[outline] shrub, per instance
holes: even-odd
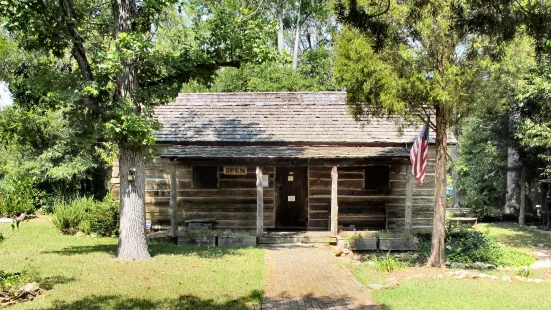
[[[23,282],[24,282],[24,277],[22,273],[7,273],[1,270],[0,271],[0,291],[7,291],[11,289],[16,288]]]
[[[95,201],[91,198],[85,197],[73,199],[70,203],[61,202],[57,202],[54,207],[54,211],[53,222],[60,231],[65,234],[74,234],[79,231],[88,234],[96,234],[102,236],[109,236],[118,235],[119,217],[119,202],[110,197],[106,197],[103,201]]]
[[[78,232],[81,225],[83,221],[87,220],[86,211],[89,207],[89,206],[95,202],[90,198],[84,197],[75,199],[68,203],[63,202],[57,203],[54,207],[53,223],[63,234],[67,234],[72,235]]]
[[[518,270],[517,273],[518,276],[527,277],[527,278],[533,276],[533,270],[531,269],[527,266],[524,266]]]
[[[23,213],[30,214],[34,213],[37,205],[39,205],[43,196],[43,193],[35,188],[35,182],[33,178],[29,177],[23,177],[19,178],[11,178],[8,180],[5,179],[0,182],[0,216],[5,216],[9,217],[18,216]]]
[[[384,257],[386,258],[382,259],[376,257],[373,259],[374,265],[377,271],[382,271],[389,272],[407,267],[407,263],[401,261],[397,259],[390,256],[390,252]]]
[[[90,232],[102,236],[114,236],[118,235],[119,229],[120,207],[119,201],[114,199],[110,196],[106,196],[103,201],[97,201],[89,206],[87,210],[87,221],[89,224],[89,228]]]
[[[495,242],[489,239],[481,232],[473,230],[461,229],[457,230],[447,229],[445,242],[446,246],[446,259],[451,262],[472,263],[478,261],[487,263],[496,264],[499,259],[502,255],[502,251],[499,245]]]
[[[501,246],[496,242],[489,238],[481,232],[475,230],[461,229],[447,229],[445,241],[445,254],[447,262],[473,263],[477,261],[496,265],[511,266],[522,266],[529,265],[536,259],[532,256],[517,250]],[[419,237],[420,243],[418,254],[429,257],[431,249],[431,242],[430,237]]]

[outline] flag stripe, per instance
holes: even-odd
[[[428,138],[429,132],[428,126],[424,126],[419,135],[415,141],[411,149],[410,154],[410,161],[412,165],[412,173],[415,177],[418,183],[421,184],[424,182],[425,175],[427,167],[428,153]]]

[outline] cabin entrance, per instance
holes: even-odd
[[[276,203],[275,228],[278,230],[306,230],[308,223],[308,186],[307,167],[276,167],[276,183],[275,181]]]

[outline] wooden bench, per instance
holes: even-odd
[[[468,225],[476,228],[478,221],[478,217],[470,217],[470,208],[448,208],[445,212],[451,216],[447,220],[451,226],[458,227],[462,227]]]

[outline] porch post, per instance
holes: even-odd
[[[412,201],[413,191],[412,172],[411,167],[410,165],[406,165],[406,190],[405,213],[405,227],[406,233],[411,233],[412,227]]]
[[[257,221],[256,225],[257,229],[257,235],[258,237],[262,237],[263,231],[263,193],[262,174],[262,170],[259,166],[256,169],[256,174],[257,178],[256,182],[257,190]]]
[[[333,165],[331,172],[332,181],[331,196],[331,232],[332,236],[336,236],[337,235],[338,225],[338,203],[337,196],[338,192],[337,188],[338,184],[338,178],[337,167]]]
[[[170,209],[171,231],[171,235],[174,239],[177,243],[178,231],[177,208],[177,190],[176,167],[176,162],[173,160],[171,160],[170,165]]]

